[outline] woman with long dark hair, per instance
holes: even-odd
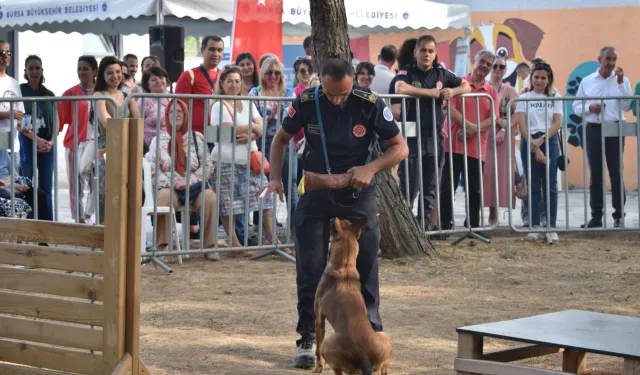
[[[67,170],[71,213],[74,220],[77,203],[79,215],[84,215],[77,220],[80,222],[88,222],[95,210],[95,190],[94,192],[92,162],[94,158],[91,148],[95,135],[93,124],[89,122],[89,111],[91,107],[91,102],[87,100],[77,101],[77,113],[74,108],[74,101],[60,101],[58,105],[59,133],[63,131],[64,127],[68,125],[63,144],[66,150]],[[64,92],[63,96],[89,96],[93,95],[98,66],[97,60],[92,56],[80,56],[77,63],[77,74],[79,82]],[[78,203],[75,202],[74,170],[78,175]],[[84,212],[83,207],[84,190],[86,186],[90,189],[90,193]],[[77,123],[77,140],[74,140],[74,123]],[[78,168],[74,164],[74,158],[77,158]]]
[[[106,165],[104,155],[106,151],[107,121],[111,118],[124,117],[126,94],[121,90],[123,82],[122,62],[115,57],[109,56],[102,59],[99,66],[94,95],[99,96],[105,96],[109,97],[115,101],[116,107],[111,100],[98,100],[96,104],[97,111],[94,115],[93,110],[89,120],[93,122],[93,117],[97,115],[98,125],[98,139],[99,157],[98,162],[99,184],[99,214],[98,223],[104,223],[105,185],[105,173]],[[139,118],[140,116],[137,106],[134,100],[128,102],[129,117],[134,118]]]
[[[242,53],[237,56],[236,60],[235,65],[239,67],[241,71],[243,84],[243,90],[242,92],[245,96],[254,87],[258,86],[260,84],[258,72],[258,68],[255,60],[251,53]]]
[[[54,126],[54,102],[36,102],[34,110],[33,102],[27,102],[25,106],[25,115],[23,119],[19,137],[20,144],[21,174],[26,177],[32,178],[35,169],[37,169],[38,187],[45,192],[46,200],[44,207],[39,206],[38,210],[47,210],[46,220],[53,220],[53,210],[52,197],[54,166],[55,161],[53,147],[54,142],[53,138],[56,133]],[[56,95],[43,85],[45,80],[43,73],[41,57],[33,55],[26,57],[24,77],[28,82],[20,85],[22,97],[52,97]],[[37,150],[35,161],[33,155],[34,139]]]
[[[531,169],[527,179],[531,185],[531,192],[529,198],[531,202],[531,224],[534,229],[540,226],[540,203],[541,199],[547,204],[546,200],[549,199],[549,207],[547,221],[550,228],[555,228],[556,222],[558,201],[557,196],[557,167],[560,154],[558,134],[562,125],[563,106],[561,101],[549,100],[551,98],[560,96],[553,88],[554,81],[553,72],[549,64],[543,63],[535,65],[530,71],[528,91],[519,98],[540,99],[539,101],[519,101],[516,110],[517,120],[522,137],[520,148],[522,161],[526,171],[527,159],[531,157]],[[545,163],[549,163],[549,191],[546,191],[547,180]],[[540,233],[530,233],[526,238],[538,240]],[[552,241],[558,240],[558,234],[551,231],[550,236]],[[530,152],[528,152],[527,142],[529,143]],[[548,143],[544,142],[548,136]],[[524,116],[526,111],[529,116]]]

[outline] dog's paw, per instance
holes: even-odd
[[[313,371],[311,372],[314,373],[322,373],[323,371],[323,365],[321,364],[316,364],[316,365]]]

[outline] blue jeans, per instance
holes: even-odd
[[[46,198],[45,202],[47,211],[50,214],[48,220],[53,221],[53,206],[52,195],[53,187],[54,165],[55,160],[54,155],[54,147],[49,153],[37,153],[36,167],[38,172],[38,189],[42,189]],[[19,137],[20,147],[20,155],[21,175],[32,179],[34,168],[32,141],[20,133]],[[27,218],[33,219],[33,212]],[[35,188],[35,180],[34,185]]]
[[[545,163],[540,163],[535,161],[533,152],[531,155],[531,174],[528,179],[528,183],[531,184],[531,226],[539,226],[541,214],[540,206],[542,200],[546,208],[546,200],[547,196],[546,185],[546,170]],[[557,135],[549,138],[549,151],[544,143],[540,147],[541,151],[545,154],[549,162],[549,198],[550,212],[548,212],[548,219],[551,228],[556,226],[558,200],[557,189],[557,166],[560,153],[558,139]],[[521,143],[521,156],[525,170],[527,163],[527,143],[524,139]],[[544,133],[539,132],[531,135],[532,140],[544,137]]]

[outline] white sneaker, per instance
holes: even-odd
[[[531,232],[530,234],[529,232],[525,238],[525,240],[536,240],[540,239],[540,234],[542,233],[535,232]],[[533,226],[532,229],[535,230],[539,228],[538,226]]]
[[[210,260],[211,261],[219,261],[221,259],[219,254],[217,253],[208,253],[206,254],[205,255],[206,259]]]
[[[559,237],[557,233],[555,232],[550,232],[550,237],[551,241],[559,241]]]

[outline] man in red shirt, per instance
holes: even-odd
[[[222,59],[224,51],[224,43],[220,36],[206,36],[202,42],[201,51],[203,58],[203,63],[199,66],[183,72],[176,83],[175,94],[189,94],[210,95],[214,93],[216,83],[221,70],[218,66]],[[190,108],[190,113],[192,117],[192,130],[204,134],[204,127],[209,121],[204,117],[205,111],[205,100],[193,100],[193,108]]]
[[[444,125],[445,136],[451,137],[451,150],[449,146],[449,140],[445,140],[445,161],[441,183],[441,204],[440,209],[442,229],[451,229],[453,217],[453,198],[451,194],[451,188],[450,167],[453,171],[454,192],[457,189],[460,175],[464,170],[465,147],[463,141],[463,126],[465,127],[466,137],[466,155],[468,170],[468,175],[464,177],[468,182],[469,189],[466,193],[469,200],[469,216],[468,221],[472,228],[480,227],[482,168],[479,164],[480,159],[483,165],[486,158],[486,145],[488,134],[492,127],[492,122],[499,113],[499,99],[496,91],[485,79],[491,70],[496,56],[488,50],[481,50],[476,54],[472,71],[464,79],[471,85],[471,93],[488,94],[493,100],[493,104],[488,98],[484,97],[477,99],[473,97],[465,99],[464,122],[462,116],[462,100],[459,96],[450,100],[451,116],[448,120],[451,124],[451,134],[447,134],[449,126]],[[478,135],[480,139],[480,151],[478,147]],[[449,155],[450,153],[453,163],[450,163]],[[491,115],[493,105],[494,119]]]

